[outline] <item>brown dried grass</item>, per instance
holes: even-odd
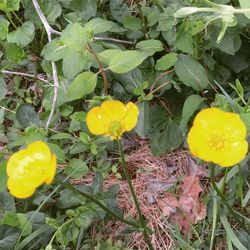
[[[186,150],[179,150],[159,157],[153,156],[146,141],[140,142],[140,145],[134,150],[128,153],[126,158],[133,185],[141,208],[144,216],[148,221],[148,226],[153,230],[153,234],[150,237],[154,248],[158,250],[166,250],[174,248],[173,243],[169,234],[169,230],[161,211],[157,204],[157,200],[164,198],[164,190],[174,184],[181,175],[188,173],[191,171],[199,171],[198,166],[194,160]],[[142,233],[133,233],[128,236],[129,240],[125,240],[123,232],[126,226],[122,223],[118,221],[110,221],[103,225],[106,232],[109,232],[103,237],[110,238],[114,241],[118,239],[126,241],[126,246],[132,249],[138,249],[143,250],[147,249]],[[120,190],[117,197],[119,206],[124,214],[125,218],[137,218],[137,213],[131,197],[129,188],[127,182],[124,180],[119,180],[112,175],[104,181],[104,190],[115,184],[120,184]],[[74,180],[73,184],[78,184],[83,183],[87,184],[91,183],[93,176],[91,175],[81,180]],[[92,237],[94,241],[99,232],[97,226],[93,226],[92,231]],[[196,174],[199,175],[205,174],[202,172]]]

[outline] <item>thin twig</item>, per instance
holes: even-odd
[[[127,40],[121,40],[113,38],[105,37],[93,37],[93,40],[96,41],[106,41],[116,43],[126,44],[133,45],[136,43],[136,40],[131,41]]]
[[[25,73],[23,72],[10,71],[6,70],[1,70],[0,73],[3,74],[14,75],[18,75],[26,77],[34,78],[39,80],[47,84],[51,85],[51,83],[47,80],[43,78],[38,76],[39,75]]]
[[[52,66],[53,79],[54,83],[54,91],[53,100],[49,117],[46,125],[46,129],[48,129],[49,126],[56,108],[57,99],[58,95],[59,82],[58,79],[57,70],[55,62],[51,62]],[[32,0],[33,4],[40,19],[43,24],[46,31],[48,37],[48,41],[51,42],[51,35],[53,34],[57,34],[57,35],[61,34],[61,33],[55,30],[50,26],[39,5],[37,1],[38,0]]]
[[[90,45],[89,43],[88,45],[88,49],[90,53],[94,56],[99,66],[99,70],[102,75],[104,83],[104,94],[107,95],[108,95],[108,82],[107,77],[102,64],[99,59],[97,55]]]

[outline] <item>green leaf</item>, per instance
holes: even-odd
[[[150,114],[149,103],[148,101],[144,101],[142,102],[137,104],[137,105],[139,109],[139,116],[137,124],[135,128],[136,133],[141,137],[145,137],[144,138],[148,135],[150,127]]]
[[[0,40],[4,40],[7,36],[9,28],[9,24],[10,24],[6,19],[0,18]]]
[[[16,212],[15,206],[15,202],[13,197],[6,191],[2,191],[4,192],[0,192],[0,218],[2,218],[5,213],[5,212],[9,211],[14,212]]]
[[[221,215],[220,218],[221,221],[226,231],[228,237],[232,242],[237,249],[243,250],[247,250],[247,249],[238,239],[234,233],[225,215]]]
[[[183,142],[183,138],[182,133],[177,123],[170,118],[169,119],[168,115],[163,107],[159,106],[154,106],[156,107],[153,107],[150,113],[151,123],[151,130],[149,135],[150,141],[151,150],[154,155],[160,155],[164,153],[168,152],[179,147],[182,143]]]
[[[4,78],[0,77],[0,101],[4,99],[7,93],[7,86],[6,86]]]
[[[72,0],[74,1],[70,1],[70,6],[69,4],[70,9],[76,12],[79,12],[82,17],[87,21],[92,17],[94,17],[96,16],[97,8],[96,0],[83,0],[85,1],[79,0]]]
[[[74,159],[70,161],[70,165],[65,168],[64,172],[72,178],[81,178],[87,175],[89,171],[88,167],[85,162],[79,159]]]
[[[80,24],[76,23],[72,24],[69,24],[62,32],[61,37],[61,41],[69,48],[76,51],[83,51],[88,42],[89,38],[88,39],[88,34],[85,28],[83,28]]]
[[[5,161],[3,162],[1,162],[0,165],[0,192],[3,192],[7,187],[7,171],[6,173],[7,162]]]
[[[163,70],[163,71],[168,69],[173,66],[174,66],[177,60],[177,54],[173,52],[168,53],[170,54],[165,55],[158,60],[157,61],[155,67],[156,70]]]
[[[130,10],[126,3],[122,0],[110,0],[110,7],[111,15],[114,16],[112,17],[118,21],[118,22],[123,23],[124,18],[131,15]]]
[[[90,29],[93,33],[94,34],[103,33],[109,31],[114,25],[114,23],[110,21],[100,18],[94,18],[89,21],[89,22],[85,24],[85,28],[88,29]]]
[[[104,179],[103,178],[100,172],[96,172],[96,173],[93,179],[91,189],[92,187],[93,194],[96,194],[102,192],[103,184]]]
[[[84,69],[85,70],[89,70],[93,63],[93,58],[88,52],[84,53],[81,53],[76,51],[68,50],[68,51],[64,57],[63,58],[63,72],[65,76],[69,79],[72,79]]]
[[[133,16],[126,16],[123,21],[123,24],[125,28],[132,30],[137,31],[143,28],[143,24],[140,18]]]
[[[163,50],[164,49],[161,41],[152,39],[148,39],[150,40],[145,40],[140,42],[136,44],[136,48],[140,51],[144,53],[148,56],[152,56],[155,53]]]
[[[38,126],[42,125],[41,124],[41,122],[39,116],[34,109],[34,108],[35,107],[30,104],[22,104],[17,108],[16,113],[16,117],[19,124],[24,128],[26,128],[34,124],[35,124]]]
[[[20,0],[0,0],[0,10],[7,12],[15,11],[19,10]]]
[[[240,115],[239,113],[240,117],[245,124],[247,128],[247,131],[250,132],[250,113],[240,113]]]
[[[17,63],[24,59],[25,57],[25,53],[22,47],[21,47],[14,43],[8,43],[6,46],[6,58],[10,61],[16,63]]]
[[[108,65],[110,63],[111,59],[123,52],[123,51],[116,49],[107,49],[109,50],[104,50],[104,51],[98,54],[98,56],[101,62]]]
[[[176,74],[177,74],[180,80],[181,81],[186,85],[191,87],[195,90],[199,91],[204,89],[208,87],[208,82],[205,70],[203,66],[198,62],[188,55],[180,54],[178,57],[177,63],[175,65]]]
[[[187,125],[191,117],[193,116],[194,112],[200,108],[202,103],[204,102],[204,98],[198,95],[190,95],[186,100],[183,107],[182,114],[182,118],[180,122],[180,127],[183,132],[186,132],[187,128]]]
[[[61,44],[60,45],[59,39],[55,39],[45,45],[42,50],[41,55],[46,59],[44,60],[53,61],[57,61],[61,59],[66,55],[68,54],[69,50],[69,49]]]
[[[63,237],[68,242],[70,242],[76,240],[79,233],[79,229],[76,225],[74,221],[69,221],[65,223],[64,223],[62,227],[61,225],[61,233]]]
[[[17,213],[18,227],[22,232],[22,235],[25,236],[29,235],[32,231],[32,225],[30,221],[28,220],[28,216],[26,214],[18,213]]]
[[[59,146],[56,144],[50,143],[48,144],[53,153],[55,154],[57,159],[59,163],[62,162],[62,164],[65,160],[65,155],[63,149]]]
[[[138,51],[128,50],[120,53],[112,58],[109,64],[109,67],[113,72],[118,73],[120,74],[125,73],[135,68],[143,62],[147,56],[143,53]]]
[[[14,249],[13,248],[19,236],[20,232],[13,228],[11,228],[7,226],[1,225],[0,228],[0,250]]]
[[[23,47],[27,45],[33,41],[35,34],[35,28],[33,23],[29,21],[28,21],[24,23],[23,23],[21,27],[14,31],[9,33],[7,37],[8,42],[13,43],[15,43],[20,46]]]
[[[70,101],[82,98],[87,95],[93,92],[96,86],[97,82],[97,75],[91,72],[83,72],[76,77],[70,86],[68,92],[68,97]]]
[[[248,0],[239,0],[240,6],[242,8],[250,8],[250,1]],[[249,13],[244,15],[247,16],[245,17],[250,18],[250,14]]]

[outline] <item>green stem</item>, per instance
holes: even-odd
[[[224,195],[220,190],[217,185],[215,181],[215,167],[213,164],[211,167],[211,184],[214,189],[220,198],[223,203],[227,208],[232,215],[240,226],[249,234],[249,231],[244,223],[240,220],[239,219],[235,212],[227,202]]]
[[[91,195],[79,190],[71,185],[71,184],[66,183],[57,179],[56,178],[55,183],[59,184],[63,187],[69,190],[70,190],[75,193],[79,194],[92,202],[96,204],[106,212],[114,218],[126,224],[135,228],[140,228],[140,226],[133,222],[126,220],[123,218],[117,215],[108,209],[103,203],[96,199]]]
[[[23,22],[19,17],[14,11],[11,12],[19,22],[21,24],[23,24]]]
[[[15,29],[17,29],[17,27],[14,22],[13,22],[9,13],[7,11],[6,14],[8,18],[8,19]]]
[[[144,239],[150,250],[152,250],[154,249],[151,243],[145,224],[142,214],[137,197],[133,187],[132,182],[130,177],[125,159],[124,154],[123,148],[120,140],[117,141],[118,145],[119,151],[121,158],[121,162],[125,176],[129,186],[132,196],[134,202],[139,216],[140,226],[143,227],[143,233]]]

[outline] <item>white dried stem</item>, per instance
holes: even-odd
[[[55,112],[58,95],[59,82],[58,79],[56,64],[53,61],[52,64],[53,79],[54,85],[54,91],[53,100],[50,113],[48,120],[46,124],[46,128],[47,130],[51,122],[54,112]],[[51,40],[51,36],[52,34],[56,34],[60,35],[60,32],[57,31],[52,28],[49,24],[40,7],[37,1],[38,0],[32,0],[34,6],[38,15],[40,18],[41,22],[42,22],[47,34],[49,43]]]

